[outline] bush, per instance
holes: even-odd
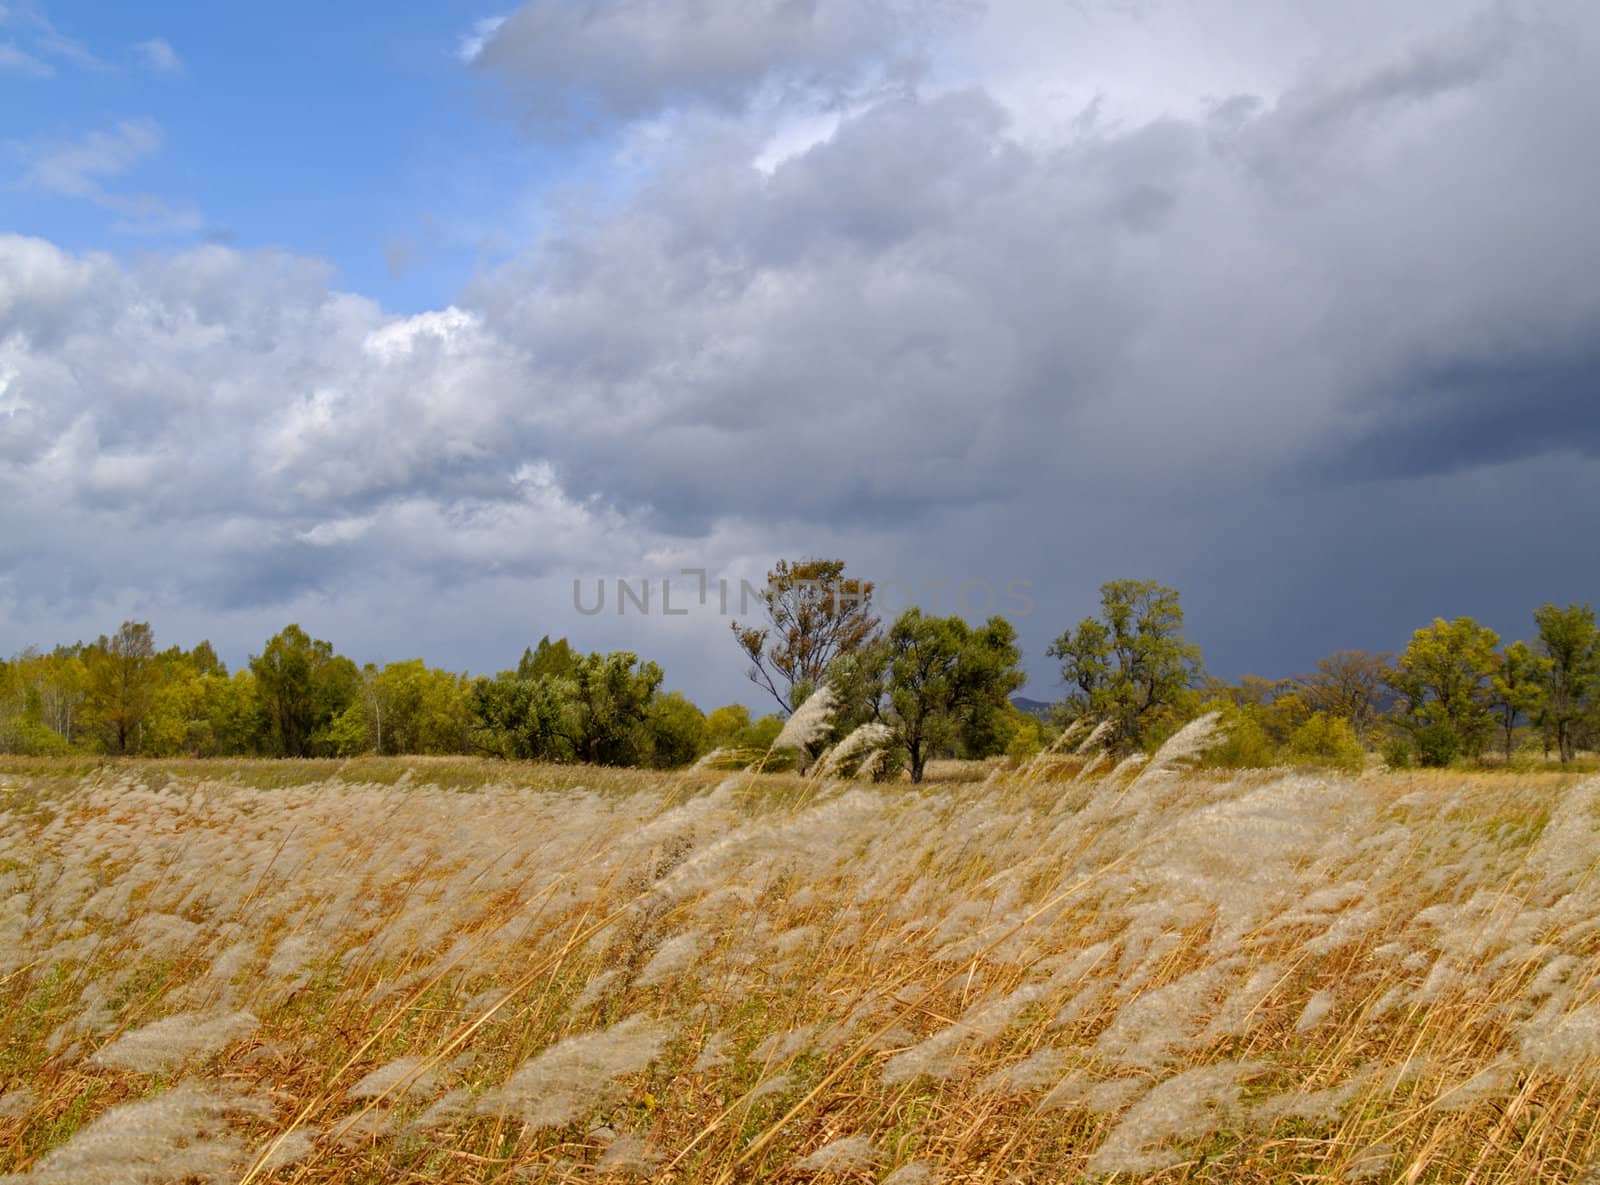
[[[0,721],[0,752],[26,756],[61,756],[69,753],[71,748],[67,741],[52,729],[42,723],[26,719],[11,722],[7,727]]]
[[[1384,744],[1381,754],[1386,764],[1392,769],[1410,769],[1415,763],[1415,755],[1408,739],[1403,736],[1396,735],[1388,739]]]
[[[1012,734],[1006,749],[1006,754],[1014,763],[1021,764],[1029,760],[1041,751],[1043,744],[1037,722],[1028,721],[1019,725]]]
[[[1288,742],[1289,753],[1297,760],[1330,767],[1348,773],[1359,773],[1366,764],[1366,752],[1348,722],[1341,717],[1317,711],[1295,730]]]
[[[1209,749],[1202,760],[1203,766],[1247,769],[1266,768],[1279,763],[1277,750],[1261,722],[1259,709],[1251,705],[1241,705],[1221,699],[1213,700],[1202,706],[1202,711],[1219,711],[1220,725],[1224,739]]]
[[[1416,750],[1421,765],[1428,767],[1446,767],[1461,756],[1464,747],[1461,735],[1454,727],[1445,723],[1432,723],[1416,731]]]

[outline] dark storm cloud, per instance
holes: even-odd
[[[1350,479],[1442,475],[1479,465],[1521,460],[1553,452],[1569,452],[1592,458],[1600,456],[1600,347],[1593,344],[1567,357],[1506,357],[1501,359],[1434,364],[1404,375],[1378,398],[1387,410],[1381,427],[1356,443],[1337,460],[1335,476]]]

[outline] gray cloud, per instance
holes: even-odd
[[[955,15],[959,7],[944,0],[699,0],[579,0],[567,3],[532,0],[503,20],[480,22],[463,42],[462,53],[470,62],[505,79],[531,102],[537,117],[587,121],[597,116],[631,118],[671,106],[700,103],[737,111],[767,85],[834,91],[854,85],[898,54],[909,54],[932,20]]]

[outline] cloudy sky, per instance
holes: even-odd
[[[1047,642],[1090,610],[1105,579],[1155,577],[1182,590],[1193,636],[1218,674],[1292,674],[1335,647],[1394,648],[1432,616],[1470,614],[1522,636],[1538,603],[1600,598],[1600,7],[1586,1],[1392,0],[545,0],[509,5],[0,2],[0,653],[108,632],[126,617],[152,621],[162,643],[212,639],[235,664],[291,619],[363,661],[421,656],[458,669],[498,670],[543,632],[652,655],[697,699],[757,703],[713,594],[702,608],[683,569],[757,580],[777,556],[835,555],[929,607],[1011,610],[1029,651],[1030,695],[1058,694]],[[653,582],[652,613],[616,614],[617,579]],[[573,580],[607,587],[604,613],[575,610]]]

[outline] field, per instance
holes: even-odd
[[[1226,774],[1169,767],[1081,775],[1062,765],[914,788],[695,771],[678,775],[448,761],[0,765],[0,1182],[854,1181],[858,1182],[1269,1181],[1592,1182],[1600,1146],[1600,778],[1533,774]]]

